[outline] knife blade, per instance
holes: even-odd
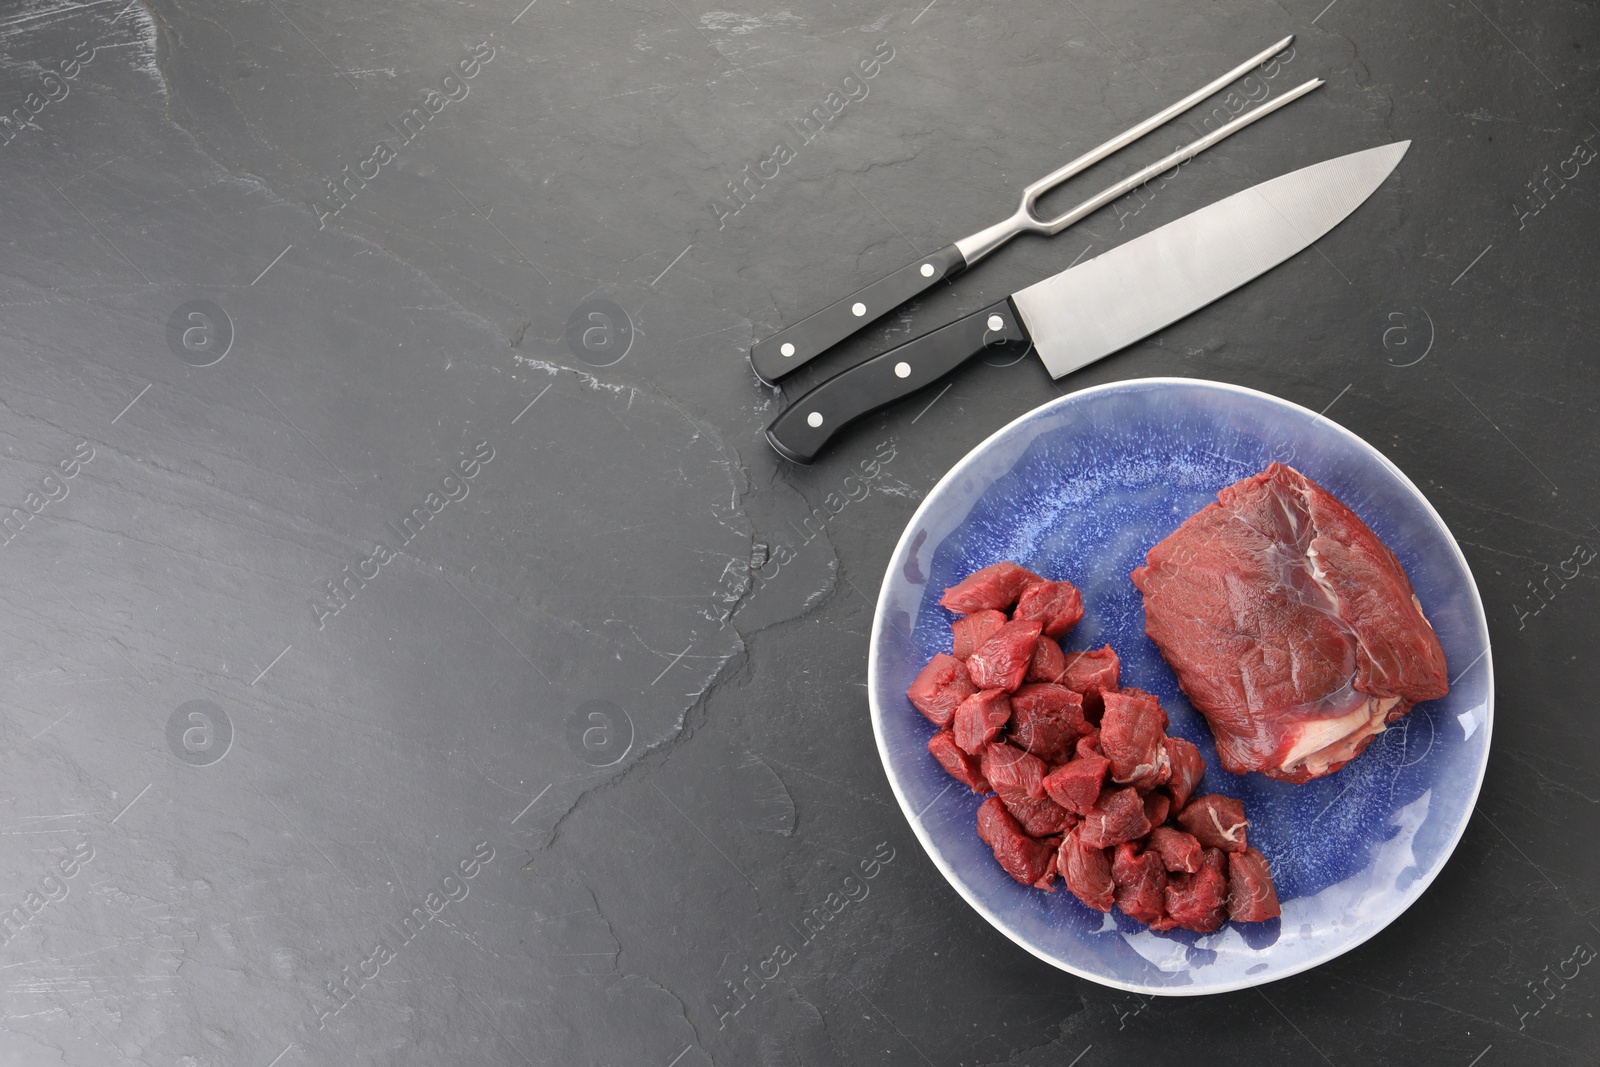
[[[914,339],[824,381],[785,409],[765,431],[771,445],[793,462],[810,463],[834,435],[860,417],[929,385],[978,355],[998,350],[1036,351],[1053,377],[1059,378],[1124,347],[1201,308],[1310,246],[1362,204],[1396,167],[1411,143],[1405,140],[1324,161],[1250,187],[1024,289],[991,306]]]

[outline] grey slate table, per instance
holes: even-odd
[[[1597,501],[1597,14],[1594,5],[1503,0],[792,2],[730,11],[700,0],[331,3],[326,0],[11,0],[0,17],[0,500],[4,506],[0,818],[0,1064],[268,1067],[342,1063],[657,1065],[1311,1063],[1596,1064],[1600,974],[1551,979],[1599,945],[1595,696]],[[881,570],[911,510],[952,462],[1014,415],[1081,386],[1153,374],[1236,381],[1328,413],[1381,448],[1425,490],[1461,540],[1487,603],[1500,684],[1494,754],[1476,816],[1440,880],[1383,935],[1325,967],[1257,990],[1198,1000],[1134,998],[1052,970],[996,933],[943,882],[910,833],[878,763],[863,691],[868,631]],[[863,423],[812,468],[780,462],[759,434],[783,401],[831,370],[1261,179],[1400,137],[1416,142],[1394,178],[1317,247],[1162,334],[1055,384],[1034,360],[976,366]],[[1320,74],[1328,86],[1053,240],[1024,239],[776,390],[759,385],[744,359],[751,341],[1008,211],[1021,186],[1291,31],[1296,46],[1211,105],[1226,112]],[[874,874],[774,982],[732,990],[864,861]],[[1204,108],[1057,193],[1066,203],[1194,135]]]

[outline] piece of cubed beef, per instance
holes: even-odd
[[[1172,827],[1158,825],[1154,827],[1144,842],[1146,850],[1158,853],[1166,870],[1193,873],[1201,869],[1202,849],[1198,841],[1189,833]]]
[[[997,736],[1008,720],[1011,712],[1009,697],[1003,690],[991,689],[978,692],[966,698],[957,708],[952,724],[956,743],[963,751],[973,755],[979,755],[986,745]]]
[[[1114,782],[1134,785],[1144,791],[1152,787],[1168,759],[1163,744],[1167,717],[1156,696],[1131,688],[1103,694],[1104,711],[1100,726],[1100,748],[1111,763],[1111,775]]]
[[[1051,893],[1055,892],[1054,882],[1058,874],[1059,850],[1059,837],[1053,837],[1041,842],[1049,848],[1049,856],[1047,868],[1040,878],[1033,883],[1034,887]]]
[[[1159,827],[1165,822],[1170,811],[1171,801],[1164,793],[1152,792],[1144,795],[1144,802],[1146,817],[1152,827]]]
[[[967,659],[966,664],[971,681],[980,688],[1017,689],[1023,682],[1040,633],[1039,625],[1035,620],[1007,622],[989,636]]]
[[[1118,690],[1120,682],[1120,661],[1109,644],[1097,650],[1065,654],[1066,664],[1061,682],[1084,696],[1086,719],[1098,724],[1103,708],[1101,693]]]
[[[946,588],[939,603],[948,610],[963,615],[986,609],[1009,611],[1026,585],[1045,580],[1013,562],[1003,561],[972,573],[954,586]]]
[[[1060,847],[1057,866],[1070,892],[1088,907],[1103,912],[1109,912],[1113,904],[1115,891],[1110,853],[1107,849],[1088,846],[1081,839],[1082,825],[1066,833]]]
[[[997,791],[1007,808],[1030,837],[1043,838],[1060,834],[1077,823],[1077,818],[1048,797],[1035,798]]]
[[[1171,767],[1171,777],[1167,787],[1173,799],[1173,812],[1181,811],[1193,796],[1195,789],[1203,777],[1205,770],[1204,760],[1197,746],[1182,738],[1168,736],[1163,742]]]
[[[1105,756],[1100,746],[1100,733],[1098,729],[1091,729],[1088,733],[1078,739],[1074,747],[1076,758],[1083,758],[1089,756]]]
[[[1104,757],[1091,755],[1080,757],[1052,769],[1043,780],[1044,789],[1051,798],[1068,810],[1081,815],[1087,814],[1094,806],[1102,790],[1109,763]]]
[[[1059,639],[1082,619],[1084,613],[1080,592],[1070,581],[1034,582],[1024,587],[1012,612],[1012,618],[1018,620],[1026,619],[1040,621],[1045,637]]]
[[[979,690],[972,683],[962,662],[951,655],[941,653],[935,655],[908,688],[907,695],[913,705],[933,723],[942,728],[949,725],[959,703]]]
[[[1165,893],[1165,917],[1151,924],[1151,929],[1164,930],[1177,926],[1202,934],[1217,930],[1227,918],[1226,903],[1228,887],[1226,854],[1219,849],[1204,849],[1199,871],[1191,874],[1179,872],[1170,875]]]
[[[990,636],[1009,620],[1003,612],[985,609],[958,619],[951,623],[952,635],[952,656],[963,661],[968,657]]]
[[[1042,637],[1037,643],[1026,676],[1026,681],[1058,683],[1065,677],[1066,657],[1059,644],[1054,640]]]
[[[1010,729],[1011,742],[1051,763],[1063,762],[1071,757],[1075,740],[1089,729],[1082,715],[1081,697],[1065,687],[1046,683],[1029,683],[1022,686],[1011,696],[1012,714]]]
[[[980,766],[984,777],[995,792],[1007,798],[1039,798],[1045,796],[1042,781],[1047,768],[1042,760],[1002,741],[995,741],[987,746],[982,753]]]
[[[1041,880],[1049,869],[1053,858],[1052,846],[1028,837],[997,795],[984,801],[979,807],[977,815],[977,827],[980,838],[991,847],[1000,866],[1018,882],[1030,886]]]
[[[1168,880],[1166,871],[1159,854],[1141,850],[1138,845],[1130,842],[1116,845],[1112,865],[1115,904],[1125,913],[1136,921],[1149,924],[1160,920],[1165,907],[1165,892]]]
[[[929,739],[928,748],[930,753],[950,775],[976,793],[991,793],[991,788],[983,776],[979,758],[962,751],[955,741],[953,731],[947,728],[937,732]]]
[[[1107,847],[1144,837],[1152,828],[1146,816],[1143,799],[1133,787],[1118,789],[1104,788],[1095,803],[1085,815],[1080,831],[1086,844],[1092,847]]]
[[[1232,853],[1242,853],[1247,847],[1247,821],[1242,803],[1236,799],[1216,794],[1209,794],[1192,800],[1176,817],[1179,825],[1195,837],[1202,846],[1219,849]]]
[[[1227,904],[1229,919],[1242,922],[1256,922],[1278,917],[1281,913],[1280,905],[1266,860],[1258,851],[1248,847],[1242,852],[1230,854],[1228,858],[1228,895]]]

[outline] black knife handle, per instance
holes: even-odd
[[[939,282],[954,277],[968,266],[962,253],[952,244],[873,283],[755,344],[750,350],[750,361],[756,373],[763,381],[772,384],[878,318]]]
[[[916,338],[824,381],[785,409],[766,430],[767,439],[782,456],[797,463],[810,463],[834,435],[862,416],[927,386],[976,356],[995,349],[1026,352],[1031,340],[1009,298],[999,303]]]

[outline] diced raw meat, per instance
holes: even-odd
[[[1183,690],[1210,723],[1224,767],[1238,775],[1254,770],[1285,781],[1302,782],[1337,771],[1414,704],[1446,695],[1448,685],[1444,653],[1397,558],[1351,510],[1326,490],[1290,467],[1274,463],[1264,471],[1232,485],[1151,550],[1131,579],[1144,595],[1146,630],[1176,673]]]
[[[1247,847],[1247,822],[1242,804],[1239,800],[1216,794],[1210,794],[1191,801],[1177,817],[1178,823],[1204,846],[1234,853],[1242,853]]]
[[[1102,711],[1101,693],[1115,691],[1119,687],[1120,661],[1109,644],[1097,650],[1065,654],[1066,666],[1061,682],[1084,696],[1085,714],[1089,721],[1099,723]]]
[[[947,609],[958,614],[966,614],[985,609],[1009,611],[1026,585],[1045,580],[1013,562],[1005,561],[976,571],[952,587],[946,588],[939,603]]]
[[[1244,852],[1231,854],[1228,859],[1228,890],[1227,907],[1230,920],[1243,922],[1257,922],[1277,917],[1282,913],[1265,857],[1255,850],[1247,848]]]
[[[1100,746],[1100,733],[1098,729],[1094,729],[1078,739],[1075,745],[1076,758],[1083,758],[1087,756],[1104,756]]]
[[[1033,838],[1043,838],[1061,834],[1068,826],[1069,820],[1076,825],[1076,817],[1047,797],[1036,798],[1010,795],[999,793],[1004,804],[1025,832]]]
[[[1174,873],[1170,875],[1165,894],[1165,917],[1150,924],[1152,929],[1161,930],[1179,927],[1202,933],[1212,932],[1220,927],[1227,917],[1226,904],[1228,885],[1225,853],[1216,849],[1204,849],[1200,871],[1193,873]]]
[[[1189,833],[1168,826],[1156,826],[1146,838],[1145,845],[1147,851],[1153,851],[1159,854],[1167,871],[1197,872],[1201,867],[1202,849],[1198,841]]]
[[[1022,591],[1012,612],[1012,618],[1016,620],[1035,620],[1041,623],[1045,637],[1059,639],[1081,620],[1084,615],[1080,591],[1069,581],[1040,581],[1026,586]]]
[[[1070,892],[1086,905],[1101,912],[1109,912],[1114,901],[1114,885],[1110,855],[1106,849],[1087,846],[1081,839],[1082,825],[1066,833],[1061,843],[1057,866]]]
[[[985,609],[952,621],[952,656],[963,661],[968,657],[990,636],[1009,620],[1003,612]]]
[[[1052,838],[1044,842],[1049,849],[1049,856],[1047,868],[1043,875],[1033,883],[1034,887],[1053,893],[1055,889],[1053,884],[1058,872],[1057,867],[1059,856],[1059,838]]]
[[[1012,711],[1010,734],[1011,742],[1050,763],[1063,762],[1071,757],[1073,743],[1089,729],[1083,718],[1081,697],[1065,687],[1046,683],[1023,684],[1011,697]]]
[[[1171,799],[1161,792],[1152,792],[1144,796],[1145,815],[1152,827],[1159,827],[1165,822],[1170,811]]]
[[[1103,756],[1083,756],[1051,770],[1043,780],[1044,789],[1051,798],[1068,810],[1081,815],[1087,814],[1094,806],[1101,792],[1109,764]]]
[[[1025,679],[1030,682],[1048,682],[1059,683],[1065,676],[1066,658],[1058,643],[1054,640],[1041,637],[1037,644]]]
[[[1173,812],[1181,811],[1189,801],[1204,774],[1205,767],[1204,760],[1197,746],[1182,738],[1168,736],[1163,741],[1172,769],[1172,774],[1167,786],[1173,798]]]
[[[1134,920],[1148,924],[1156,922],[1162,917],[1165,905],[1165,892],[1168,881],[1167,874],[1159,854],[1141,850],[1134,843],[1123,843],[1116,847],[1112,864],[1112,876],[1115,888],[1115,904]]]
[[[908,689],[907,695],[913,705],[933,723],[942,728],[949,725],[959,703],[979,690],[971,682],[964,665],[955,657],[941,653],[936,655],[919,674]]]
[[[942,729],[929,738],[928,750],[948,773],[976,793],[991,793],[990,785],[983,777],[979,758],[968,754],[958,747],[951,729]]]
[[[980,688],[1014,690],[1023,683],[1041,629],[1036,621],[1015,621],[1006,623],[987,638],[969,657],[966,664],[971,681]]]
[[[1120,789],[1104,789],[1096,802],[1084,816],[1084,820],[1079,829],[1085,844],[1091,847],[1107,847],[1144,837],[1152,828],[1146,817],[1143,799],[1134,788],[1128,787]]]
[[[1162,742],[1168,718],[1155,697],[1136,688],[1103,694],[1104,712],[1100,729],[1100,748],[1110,761],[1112,781],[1148,789],[1152,787],[1167,758]]]
[[[980,805],[977,815],[977,827],[980,838],[991,847],[1000,866],[1018,882],[1031,886],[1042,879],[1052,863],[1054,850],[1050,845],[1028,837],[997,795],[987,799]]]
[[[1042,781],[1047,768],[1042,760],[1004,742],[994,742],[983,751],[980,764],[983,775],[995,792],[1008,799],[1040,798],[1045,796]]]
[[[984,747],[999,734],[1009,718],[1011,711],[1009,696],[1002,690],[991,689],[978,692],[967,698],[958,706],[952,725],[956,744],[964,751],[973,755],[979,755]]]

